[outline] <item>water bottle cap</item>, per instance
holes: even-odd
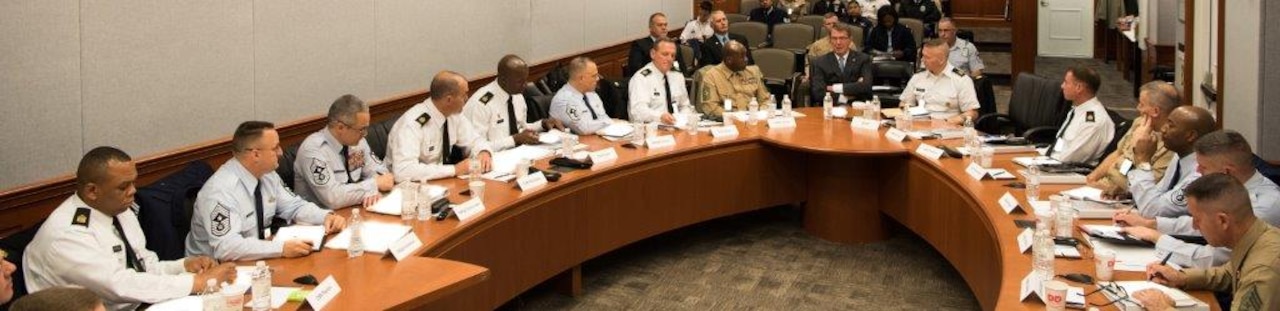
[[[265,261],[260,260],[256,262],[256,266],[259,267],[264,267],[266,266]]]

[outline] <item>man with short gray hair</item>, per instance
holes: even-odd
[[[1138,100],[1139,116],[1134,120],[1129,130],[1119,141],[1115,150],[1103,160],[1087,178],[1088,184],[1103,191],[1107,196],[1128,193],[1128,181],[1126,174],[1137,165],[1134,155],[1134,143],[1143,137],[1151,136],[1163,126],[1172,111],[1180,105],[1178,90],[1166,81],[1152,81],[1142,86]],[[1163,142],[1157,141],[1151,162],[1153,177],[1158,180],[1162,178],[1173,156],[1172,152],[1164,146]]]
[[[372,151],[365,138],[369,127],[371,118],[368,106],[358,98],[349,94],[340,97],[331,104],[327,118],[328,126],[308,136],[299,147],[296,159],[293,164],[295,193],[307,200],[330,210],[354,205],[370,206],[380,198],[380,191],[390,191],[394,184],[394,178]]]
[[[612,123],[611,117],[607,115],[601,98],[595,91],[601,78],[596,63],[590,59],[585,57],[576,57],[568,65],[569,80],[553,97],[550,110],[551,117],[556,119],[563,123],[565,127],[571,129],[573,133],[581,135],[592,135],[605,128]]]

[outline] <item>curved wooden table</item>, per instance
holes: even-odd
[[[1030,256],[1017,251],[1015,219],[1034,219],[1022,211],[1006,214],[996,202],[1008,190],[1025,205],[1022,191],[1003,187],[1008,181],[975,181],[964,172],[968,159],[929,160],[912,153],[919,141],[891,142],[880,131],[854,130],[847,120],[823,120],[816,108],[804,108],[795,129],[769,129],[765,122],[738,125],[740,136],[715,140],[704,131],[695,136],[683,131],[662,133],[674,135],[677,146],[665,150],[629,149],[591,135],[581,140],[593,150],[612,147],[618,152],[618,161],[564,174],[561,180],[534,191],[521,192],[510,183],[488,182],[484,199],[486,213],[464,224],[456,220],[416,222],[413,230],[425,243],[419,255],[472,264],[489,269],[486,281],[447,287],[451,293],[417,293],[430,299],[398,298],[387,304],[385,297],[343,293],[349,303],[384,301],[373,306],[402,309],[485,310],[497,307],[536,285],[553,279],[571,293],[580,292],[580,263],[645,238],[707,220],[777,205],[804,203],[804,229],[822,239],[846,243],[862,243],[885,239],[887,227],[894,221],[919,235],[940,252],[961,274],[984,310],[1043,309],[1043,303],[1018,301],[1019,281],[1030,272]],[[1094,273],[1091,250],[1085,247],[1083,260],[1056,260],[1056,273]],[[394,284],[432,278],[428,274],[397,267],[393,272],[363,274],[357,278],[390,278]],[[469,198],[456,194],[467,187],[462,180],[452,179],[432,182],[452,189],[451,200],[458,203]],[[1011,155],[997,155],[994,166],[1015,170]],[[372,265],[384,271],[398,264],[387,257]],[[1141,273],[1117,272],[1117,279],[1142,279]],[[1064,186],[1042,186],[1043,196],[1069,188]],[[1212,294],[1197,291],[1195,296],[1213,305]],[[959,145],[960,140],[932,140],[930,144]],[[1094,295],[1089,302],[1107,303],[1101,295]],[[311,259],[280,261],[287,266]],[[376,221],[399,221],[393,217],[379,216]],[[939,126],[920,121],[916,127]]]

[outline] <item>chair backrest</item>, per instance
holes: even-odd
[[[692,81],[691,89],[694,90],[689,93],[691,102],[700,113],[701,111],[701,88],[703,81],[703,75],[714,66],[706,66],[697,70],[691,75]]]
[[[550,102],[554,96],[549,94],[548,95],[526,96],[526,103],[528,107],[526,116],[529,123],[537,122],[549,117]]]
[[[746,22],[750,20],[748,15],[733,13],[726,13],[726,17],[727,21],[730,25],[737,23]]]
[[[285,187],[291,190],[294,190],[294,177],[295,171],[293,165],[297,155],[297,152],[300,146],[300,141],[299,143],[288,145],[282,147],[283,151],[280,157],[277,169],[275,170],[282,180]]]
[[[914,73],[912,63],[903,61],[890,60],[872,61],[873,85],[882,86],[886,86],[905,87],[910,78]]]
[[[752,55],[765,78],[788,80],[795,71],[795,53],[787,50],[776,48],[764,48],[751,51]]]
[[[900,18],[898,22],[909,29],[914,38],[917,47],[921,47],[923,42],[924,34],[924,24],[921,20],[912,18]]]
[[[679,61],[681,70],[685,72],[688,72],[690,68],[695,68],[695,53],[692,47],[688,45],[684,44],[679,44],[678,48],[680,52],[681,59],[677,60]]]
[[[526,83],[525,88],[523,95],[527,97],[541,95],[546,95],[542,91],[534,82],[531,81]]]
[[[138,207],[137,218],[147,242],[146,248],[155,252],[160,260],[175,260],[185,257],[185,238],[190,229],[196,196],[201,188],[214,172],[211,166],[206,162],[198,160],[190,163],[183,169],[145,187],[139,188],[136,194]],[[292,181],[293,175],[280,177]]]
[[[401,114],[397,113],[389,118],[373,124],[369,128],[368,132],[366,136],[366,140],[371,150],[377,158],[386,161],[387,147],[389,140],[389,133],[396,121],[400,118]]]
[[[768,31],[768,27],[765,23],[748,21],[729,25],[729,33],[741,35],[745,37],[751,45],[757,45],[767,41]],[[748,48],[753,48],[752,46],[748,46]]]
[[[991,79],[985,78],[978,78],[970,77],[973,81],[976,96],[980,105],[978,111],[980,116],[990,114],[998,113],[995,100],[994,89]]]
[[[1059,80],[1050,79],[1027,73],[1020,73],[1015,81],[1010,99],[1008,115],[1012,118],[1019,133],[1034,127],[1047,126],[1057,128],[1065,122],[1066,114],[1070,109],[1069,104],[1061,92],[1061,84]]]
[[[761,6],[758,0],[741,0],[739,7],[739,13],[744,14],[749,14],[753,10]]]
[[[616,81],[608,78],[602,80],[598,83],[596,91],[602,100],[607,115],[614,119],[629,120],[629,109],[628,92],[629,80]]]
[[[975,34],[972,30],[964,29],[959,29],[956,34],[957,38],[963,39],[971,43],[975,43],[974,38]]]
[[[1105,148],[1102,154],[1104,158],[1116,150],[1119,142],[1123,137],[1125,133],[1127,133],[1132,125],[1132,120],[1126,118],[1111,109],[1106,109],[1106,110],[1114,125],[1114,134],[1112,139]]]
[[[774,27],[773,38],[773,47],[784,49],[806,49],[814,40],[813,36],[814,30],[811,26],[803,24],[792,23],[790,24],[779,24]]]
[[[853,49],[859,51],[862,49],[865,42],[865,38],[866,32],[862,28],[850,25],[851,24],[841,23],[846,27],[851,30],[849,35],[850,39],[853,44]]]
[[[823,37],[819,35],[818,31],[823,29],[824,16],[820,15],[806,15],[801,17],[794,21],[794,23],[802,24],[812,26],[815,32],[813,35],[815,39]]]

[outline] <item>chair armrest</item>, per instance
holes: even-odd
[[[994,114],[989,114],[980,116],[975,120],[974,125],[979,131],[990,134],[1008,134],[1006,133],[995,133],[1004,125],[1013,123],[1013,120],[1008,115],[996,113]]]
[[[1022,136],[1033,143],[1037,144],[1046,143],[1054,143],[1056,139],[1057,128],[1045,126],[1031,128],[1024,132]]]

